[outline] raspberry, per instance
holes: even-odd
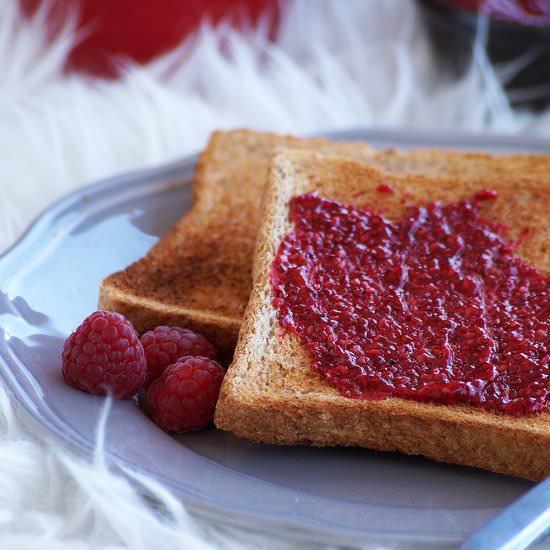
[[[158,326],[154,330],[144,333],[141,338],[147,360],[148,376],[147,386],[161,376],[166,367],[174,363],[183,356],[201,356],[216,360],[217,357],[216,352],[212,345],[201,335],[195,333],[190,330],[178,327]]]
[[[62,372],[65,380],[69,385],[93,394],[105,395],[109,390],[115,398],[130,399],[144,383],[147,375],[147,364],[143,348],[132,324],[120,314],[104,311],[97,311],[86,318],[83,322],[65,341],[62,356]]]
[[[154,381],[148,390],[147,396],[153,418],[156,424],[164,430],[181,432],[197,430],[204,427],[212,421],[224,373],[222,367],[213,359],[198,357],[184,357],[166,368],[160,378]]]

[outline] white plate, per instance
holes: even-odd
[[[160,430],[131,402],[115,402],[109,419],[105,449],[110,463],[143,472],[161,481],[197,512],[235,524],[322,541],[405,540],[422,546],[458,542],[482,524],[533,485],[528,482],[469,468],[448,465],[392,453],[379,453],[363,449],[276,447],[252,444],[213,429],[173,438]],[[24,406],[42,424],[85,453],[93,450],[93,433],[103,399],[76,391],[64,385],[60,372],[60,352],[64,339],[85,316],[96,309],[99,282],[103,277],[140,257],[190,206],[190,186],[196,157],[172,165],[114,178],[72,194],[45,212],[12,249],[0,259],[0,371]],[[378,147],[448,147],[499,152],[550,151],[549,141],[497,137],[463,136],[356,130],[333,135],[341,139],[364,140]]]

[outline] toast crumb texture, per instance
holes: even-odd
[[[232,356],[244,312],[252,287],[251,268],[261,203],[269,159],[275,147],[280,146],[315,150],[322,153],[364,160],[395,174],[414,173],[429,175],[446,174],[463,180],[475,177],[550,173],[550,158],[543,155],[518,155],[496,157],[483,153],[467,153],[421,149],[409,152],[390,150],[375,153],[367,144],[334,142],[322,139],[305,139],[247,130],[236,130],[227,132],[215,132],[198,162],[196,178],[193,188],[193,207],[150,251],[145,257],[105,279],[100,288],[99,308],[120,312],[130,319],[140,333],[160,324],[182,325],[204,334],[219,350],[222,361],[229,362]]]
[[[321,196],[359,205],[368,204],[383,211],[389,219],[400,217],[407,205],[439,200],[449,202],[470,196],[481,188],[492,188],[498,190],[499,200],[482,202],[480,209],[482,215],[509,226],[511,239],[518,236],[524,227],[532,228],[528,238],[522,241],[516,252],[544,273],[550,273],[549,227],[550,179],[522,175],[513,169],[506,170],[505,164],[516,159],[502,160],[496,175],[472,173],[472,178],[390,174],[363,163],[324,156],[310,152],[283,150],[273,156],[263,210],[263,221],[257,239],[254,287],[245,315],[234,360],[224,380],[215,418],[217,427],[254,441],[276,444],[325,446],[329,445],[357,445],[379,450],[423,455],[436,460],[484,468],[496,472],[537,480],[550,474],[550,413],[546,412],[523,418],[500,415],[465,405],[438,405],[393,398],[382,401],[364,401],[344,398],[311,368],[309,358],[294,336],[280,328],[276,313],[271,304],[270,272],[272,263],[282,239],[291,229],[288,214],[288,203],[291,197],[316,190]],[[397,192],[390,195],[377,192],[376,187],[381,181],[391,184]]]

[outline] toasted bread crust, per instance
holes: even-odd
[[[158,301],[132,295],[126,292],[120,292],[110,284],[103,289],[98,308],[117,312],[131,320],[137,332],[141,334],[158,326],[163,325],[184,327],[203,335],[211,342],[215,342],[219,361],[225,365],[229,364],[232,358],[235,344],[235,334],[239,334],[240,322],[232,318],[211,315],[207,312],[201,316],[201,310],[188,310],[181,307],[167,305]]]
[[[104,309],[119,311],[129,317],[140,333],[151,328],[160,322],[181,324],[204,332],[219,350],[222,357],[232,357],[244,311],[252,288],[251,268],[262,196],[269,158],[276,146],[300,147],[360,159],[369,159],[374,165],[384,167],[395,173],[445,174],[465,179],[492,174],[496,176],[507,174],[541,174],[550,172],[550,157],[542,155],[512,155],[497,157],[482,153],[447,152],[432,150],[417,150],[408,153],[392,150],[375,153],[368,145],[332,142],[321,139],[307,139],[243,130],[215,132],[198,162],[196,179],[193,189],[193,207],[151,250],[145,257],[126,268],[106,278],[101,284],[99,306]]]
[[[399,217],[407,205],[435,200],[451,201],[470,196],[482,187],[497,188],[500,199],[480,206],[482,215],[510,226],[511,239],[519,235],[526,224],[534,227],[529,236],[518,247],[518,253],[543,272],[550,273],[549,224],[550,179],[502,176],[494,179],[478,178],[468,181],[451,178],[387,174],[363,163],[317,155],[309,152],[287,150],[276,153],[271,166],[256,249],[253,290],[245,315],[234,360],[224,380],[215,417],[216,426],[255,441],[279,444],[340,445],[358,445],[380,450],[395,450],[410,454],[420,454],[437,460],[473,466],[535,480],[550,474],[550,413],[546,412],[523,418],[502,415],[465,405],[453,406],[421,403],[393,398],[382,401],[355,400],[342,397],[310,367],[310,360],[295,338],[281,329],[271,302],[270,274],[271,266],[281,240],[291,227],[288,217],[288,203],[291,197],[306,192],[317,191],[323,196],[357,204],[372,204],[391,218]],[[376,194],[376,187],[382,181],[392,184],[397,192],[392,195]]]
[[[280,445],[337,446],[359,446],[381,451],[397,451],[405,454],[420,455],[439,461],[482,468],[499,473],[535,480],[544,479],[550,472],[548,453],[550,446],[548,432],[530,430],[528,426],[509,426],[487,415],[457,414],[456,410],[449,416],[442,417],[436,406],[422,405],[397,399],[375,402],[365,402],[361,408],[356,402],[345,398],[327,399],[299,396],[275,399],[267,396],[259,400],[246,401],[224,388],[224,397],[216,417],[216,426],[255,442]],[[544,419],[547,431],[550,430],[550,422],[547,414]]]

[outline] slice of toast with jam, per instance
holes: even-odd
[[[253,286],[234,357],[223,384],[215,416],[215,426],[251,440],[273,444],[326,446],[355,445],[385,451],[396,451],[537,480],[550,474],[550,412],[545,408],[549,395],[550,309],[548,278],[550,271],[550,180],[506,170],[506,159],[501,160],[499,174],[466,178],[438,175],[390,174],[365,163],[298,150],[279,150],[272,158],[255,253]]]

